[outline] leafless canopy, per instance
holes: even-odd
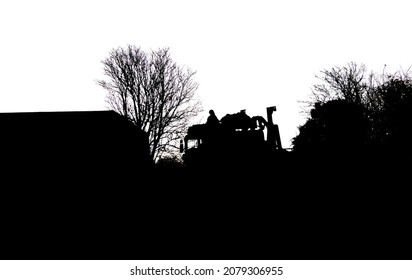
[[[328,101],[336,99],[342,99],[352,103],[363,105],[367,110],[374,111],[378,111],[382,106],[383,102],[382,95],[379,89],[390,81],[392,80],[411,81],[410,69],[400,71],[390,74],[386,73],[386,69],[384,68],[381,74],[374,72],[367,73],[366,65],[362,64],[358,64],[354,62],[350,62],[345,66],[341,67],[341,66],[334,67],[329,70],[324,70],[320,71],[321,75],[315,76],[322,82],[314,85],[312,89],[312,100],[307,103],[308,107],[312,108],[316,102],[325,103]]]
[[[171,59],[169,49],[165,48],[147,53],[135,46],[129,45],[125,48],[120,47],[111,51],[108,57],[102,61],[107,80],[97,80],[98,84],[108,91],[107,101],[112,109],[121,114],[128,117],[131,121],[148,133],[151,156],[155,161],[165,155],[174,154],[177,148],[179,139],[181,139],[187,128],[189,121],[201,111],[201,103],[195,96],[198,85],[194,80],[195,71],[179,66]]]
[[[321,71],[322,76],[315,76],[323,82],[313,86],[313,95],[317,101],[323,102],[334,99],[339,98],[355,103],[362,103],[363,99],[365,98],[368,87],[366,73],[366,69],[365,65],[352,62],[346,66],[340,67],[334,67],[330,70],[325,70]]]

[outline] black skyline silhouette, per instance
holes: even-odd
[[[343,159],[329,155],[311,155],[282,151],[280,142],[273,144],[280,149],[268,157],[252,154],[236,164],[228,158],[220,158],[213,168],[203,164],[198,168],[153,168],[147,157],[147,145],[144,134],[124,118],[112,111],[82,112],[6,113],[0,115],[2,158],[2,206],[3,221],[1,258],[8,259],[352,259],[385,259],[399,258],[399,247],[404,254],[412,247],[408,235],[408,204],[406,167],[398,162],[380,164],[351,157]],[[254,135],[261,135],[259,118],[254,118],[256,129],[249,132]],[[259,144],[260,138],[248,139],[240,145]],[[239,133],[249,131],[247,127],[241,127]]]

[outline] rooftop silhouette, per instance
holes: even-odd
[[[148,156],[144,133],[125,118],[113,111],[67,111],[63,112],[38,112],[0,113],[0,144],[4,151],[2,155],[2,166],[10,172],[18,172],[22,174],[36,174],[36,178],[40,174],[46,178],[53,177],[57,174],[65,175],[71,178],[79,176],[84,180],[97,171],[108,169],[113,173],[119,168],[113,163],[127,161],[127,164],[123,164],[122,169],[133,169],[137,170],[148,163]],[[125,143],[134,143],[127,146],[127,154],[123,151],[126,147]],[[129,158],[135,158],[131,162]]]

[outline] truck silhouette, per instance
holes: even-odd
[[[271,161],[273,157],[286,151],[282,147],[278,125],[274,124],[272,116],[274,111],[276,111],[276,106],[266,107],[267,115],[267,120],[261,116],[255,116],[251,117],[246,114],[246,110],[242,110],[238,113],[225,115],[219,122],[216,122],[194,125],[188,128],[187,135],[180,142],[180,151],[185,165],[190,166],[238,166],[266,164]],[[211,109],[210,114],[214,113]]]

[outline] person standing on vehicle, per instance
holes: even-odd
[[[215,127],[219,125],[220,123],[219,119],[216,116],[214,112],[214,110],[210,110],[209,113],[209,115],[207,119],[206,125],[210,127]]]

